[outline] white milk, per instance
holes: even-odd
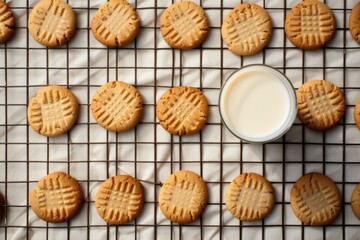
[[[297,105],[294,89],[286,77],[276,70],[270,67],[263,65],[252,65],[243,68],[236,72],[227,80],[222,89],[220,96],[220,113],[225,124],[233,134],[244,140],[255,142],[265,142],[274,140],[284,134],[291,126],[295,118]]]

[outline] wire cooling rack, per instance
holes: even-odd
[[[243,1],[223,0],[209,0],[195,1],[205,9],[211,24],[210,34],[206,42],[199,48],[189,51],[172,50],[163,41],[159,28],[159,18],[163,10],[173,2],[168,0],[134,0],[128,1],[137,9],[142,21],[140,33],[135,42],[122,48],[110,49],[99,44],[94,38],[89,27],[93,14],[106,0],[67,0],[79,16],[76,36],[69,44],[59,48],[45,48],[34,41],[28,34],[27,21],[31,8],[36,4],[36,0],[16,1],[7,0],[16,17],[16,34],[10,41],[0,46],[0,190],[7,200],[6,209],[6,220],[0,224],[0,239],[222,239],[360,239],[360,221],[353,215],[350,204],[351,193],[360,179],[360,134],[355,125],[352,116],[355,102],[360,95],[360,72],[359,46],[350,36],[347,24],[350,10],[358,2],[354,0],[339,1],[329,0],[325,2],[333,9],[337,22],[336,36],[325,48],[315,51],[304,51],[294,48],[285,37],[284,22],[287,12],[299,1],[291,0],[264,0],[252,1],[266,8],[271,16],[274,28],[272,40],[262,52],[254,56],[238,57],[231,54],[221,40],[220,27],[225,15]],[[268,64],[285,73],[297,88],[306,81],[312,79],[328,79],[342,88],[347,100],[346,116],[338,126],[324,133],[316,133],[305,128],[297,120],[289,132],[276,142],[260,145],[243,143],[230,134],[220,121],[217,105],[219,91],[222,84],[231,73],[242,66],[253,63]],[[329,226],[319,227],[304,226],[293,214],[289,202],[289,192],[294,182],[301,176],[309,171],[319,171],[331,177],[339,187],[343,202],[343,209],[337,220]],[[111,133],[104,130],[95,123],[88,108],[94,91],[102,84],[117,79],[136,85],[144,97],[144,116],[136,128],[126,133]],[[210,117],[203,131],[199,134],[183,137],[171,136],[164,131],[157,121],[155,113],[155,104],[160,95],[170,87],[179,85],[189,85],[201,88],[208,99],[210,110]],[[84,192],[84,204],[78,216],[69,223],[49,224],[37,218],[29,206],[29,192],[40,178],[53,171],[66,171],[79,180]],[[80,101],[80,115],[75,127],[66,135],[55,138],[47,138],[38,135],[29,127],[26,116],[27,104],[40,88],[50,84],[58,84],[70,88]],[[157,198],[161,183],[173,172],[180,169],[188,169],[199,173],[207,183],[210,194],[209,202],[201,218],[192,224],[180,225],[169,222],[161,213],[157,205]],[[97,215],[94,204],[95,193],[102,181],[114,174],[129,174],[141,180],[145,189],[145,204],[141,216],[135,221],[122,226],[109,226]],[[238,222],[226,209],[224,202],[224,193],[229,182],[241,173],[249,171],[257,172],[268,178],[276,191],[276,202],[273,212],[264,220],[252,223]]]

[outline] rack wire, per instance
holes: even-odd
[[[337,22],[337,32],[334,40],[320,51],[302,51],[291,45],[284,33],[284,20],[288,11],[299,1],[291,0],[258,0],[252,1],[264,7],[270,14],[274,27],[272,41],[260,54],[248,57],[238,57],[231,54],[222,41],[220,31],[221,23],[228,12],[243,1],[219,0],[201,0],[195,1],[205,9],[211,24],[210,34],[206,42],[195,50],[185,51],[170,49],[163,40],[159,28],[159,18],[163,10],[175,1],[163,0],[133,0],[129,1],[137,10],[142,21],[140,33],[135,42],[122,48],[113,49],[104,47],[95,40],[89,27],[93,14],[106,1],[102,0],[67,0],[77,13],[78,23],[76,37],[65,46],[57,48],[46,48],[36,43],[28,34],[27,21],[31,8],[36,4],[36,0],[16,1],[7,0],[17,20],[16,33],[12,40],[0,46],[0,191],[6,198],[6,219],[0,226],[0,239],[99,239],[207,239],[358,239],[360,232],[360,223],[351,211],[350,198],[353,189],[360,180],[359,173],[360,134],[356,127],[352,116],[355,102],[360,95],[359,70],[359,46],[350,36],[347,24],[350,10],[358,2],[354,0],[339,1],[333,0],[324,1],[333,9]],[[240,141],[230,134],[221,123],[217,107],[217,100],[221,85],[231,73],[240,67],[253,63],[268,64],[285,73],[297,88],[308,79],[328,79],[342,88],[347,100],[347,112],[342,122],[332,130],[322,133],[315,133],[305,128],[297,120],[289,132],[276,142],[263,145],[248,144]],[[304,226],[293,214],[289,202],[289,192],[296,179],[309,171],[319,171],[331,177],[339,187],[342,196],[343,208],[337,220],[329,226],[319,227]],[[95,123],[89,110],[92,94],[101,84],[118,79],[135,85],[144,96],[144,116],[136,128],[126,133],[111,133],[104,130]],[[29,192],[40,178],[50,172],[59,170],[67,172],[80,181],[84,192],[84,203],[79,215],[71,222],[59,224],[48,224],[37,218],[29,206]],[[164,131],[156,119],[155,106],[159,96],[171,86],[190,85],[200,88],[209,100],[210,117],[203,131],[197,135],[183,137],[171,136]],[[80,100],[80,115],[75,127],[66,135],[56,138],[45,138],[34,133],[28,124],[26,116],[27,104],[40,88],[50,84],[57,84],[69,87]],[[210,194],[209,202],[202,217],[192,224],[178,225],[166,220],[157,206],[157,197],[161,184],[169,174],[180,169],[188,169],[199,173],[207,183]],[[143,212],[137,220],[122,226],[109,226],[95,213],[94,198],[98,186],[108,177],[116,174],[129,174],[142,181],[146,194]],[[264,220],[252,223],[239,222],[225,208],[224,193],[229,182],[238,175],[249,171],[257,172],[268,178],[276,191],[276,202],[273,212]]]

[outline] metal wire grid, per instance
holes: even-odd
[[[68,0],[78,15],[79,23],[76,38],[64,47],[53,49],[45,48],[33,42],[27,31],[27,17],[36,0],[18,1],[8,1],[18,20],[14,40],[0,46],[0,139],[0,190],[7,198],[6,222],[0,225],[0,239],[73,239],[77,237],[91,239],[228,239],[358,239],[360,228],[359,221],[353,216],[350,206],[350,195],[355,185],[360,181],[358,174],[360,167],[358,162],[359,134],[351,117],[355,101],[359,95],[358,72],[360,63],[356,56],[360,50],[349,34],[346,24],[350,10],[357,1],[325,1],[333,10],[337,19],[336,39],[325,48],[315,52],[307,52],[296,49],[286,40],[283,25],[287,12],[298,1],[253,1],[268,9],[275,27],[272,40],[263,52],[252,57],[238,57],[231,55],[221,41],[220,28],[222,20],[230,10],[243,1],[217,0],[196,1],[206,10],[211,22],[210,38],[199,48],[191,51],[179,51],[168,48],[162,40],[158,20],[161,12],[174,1],[157,0],[129,1],[137,10],[143,21],[140,35],[133,44],[120,49],[108,49],[96,43],[89,28],[92,15],[104,1]],[[251,63],[262,63],[272,65],[285,73],[297,88],[308,79],[319,78],[328,79],[343,88],[347,101],[347,113],[343,121],[332,130],[324,133],[315,133],[305,128],[297,121],[289,133],[276,142],[264,145],[247,144],[237,140],[221,125],[217,109],[217,99],[220,87],[230,73],[242,66]],[[342,215],[329,227],[311,227],[302,225],[291,212],[289,201],[289,192],[296,179],[306,173],[313,170],[325,173],[337,183],[344,201]],[[92,94],[101,84],[117,79],[122,79],[135,85],[145,97],[144,106],[145,116],[135,129],[125,134],[104,132],[93,120],[89,110]],[[59,224],[48,224],[37,219],[29,207],[28,195],[39,178],[54,170],[65,170],[80,181],[84,191],[84,206],[78,217],[69,223]],[[189,137],[168,136],[156,121],[155,108],[156,100],[169,86],[192,85],[202,89],[210,102],[210,118],[202,133]],[[80,117],[74,129],[63,137],[51,139],[36,135],[29,126],[26,119],[26,109],[29,99],[34,96],[37,90],[48,84],[59,84],[69,87],[80,99]],[[175,170],[188,169],[198,172],[206,181],[211,195],[203,216],[193,224],[183,225],[172,224],[163,217],[157,206],[157,197],[162,181]],[[96,215],[94,204],[94,195],[101,182],[111,175],[128,173],[141,180],[146,190],[146,198],[143,213],[135,222],[122,226],[109,226]],[[226,209],[224,202],[224,193],[228,184],[235,176],[248,171],[256,171],[269,179],[276,191],[276,204],[273,212],[267,219],[254,223],[238,222]],[[150,36],[150,41],[142,41],[146,36]]]

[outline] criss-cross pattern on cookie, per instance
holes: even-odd
[[[50,178],[45,180],[44,181],[44,188],[38,188],[36,195],[38,200],[39,208],[47,213],[45,215],[52,216],[56,216],[58,215],[61,219],[69,217],[69,208],[75,208],[77,200],[74,195],[76,190],[70,185],[62,185],[58,178]]]
[[[30,115],[31,123],[39,127],[39,132],[43,134],[55,134],[58,128],[64,131],[69,129],[72,125],[74,121],[74,114],[73,116],[74,106],[73,108],[74,102],[68,95],[61,93],[59,89],[50,89],[43,91],[34,99],[34,103],[31,107]]]
[[[229,210],[236,216],[241,220],[258,219],[262,217],[268,213],[272,208],[273,198],[273,194],[266,185],[266,182],[260,181],[256,178],[252,177],[248,177],[251,175],[247,175],[243,182],[235,181],[231,185],[227,197],[227,203],[230,208]]]
[[[201,102],[199,98],[195,93],[188,92],[184,92],[178,95],[174,95],[171,101],[163,104],[167,109],[163,112],[168,116],[166,122],[174,127],[175,131],[184,127],[184,124],[190,124],[196,125],[199,120],[193,117],[193,113],[199,111],[198,108]]]
[[[101,187],[99,196],[98,207],[105,208],[104,215],[104,219],[109,222],[109,221],[118,222],[126,222],[130,220],[138,214],[138,210],[141,205],[142,198],[141,194],[135,192],[135,185],[131,183],[127,182],[119,182],[118,184],[114,184],[112,188],[105,187]]]
[[[32,12],[32,19],[29,24],[37,27],[33,31],[38,41],[42,43],[48,42],[49,43],[56,43],[56,45],[63,45],[64,41],[68,41],[72,36],[74,29],[73,23],[71,21],[74,19],[69,16],[73,14],[71,8],[62,1],[52,1],[47,4],[36,6],[35,7]],[[46,10],[45,6],[49,7]]]
[[[250,6],[252,7],[242,9],[242,11],[236,10],[229,15],[229,25],[227,29],[228,34],[227,38],[231,43],[229,44],[239,45],[243,52],[251,52],[252,50],[265,42],[263,35],[267,35],[269,31],[266,24],[266,23],[271,20],[267,18],[266,15],[260,13],[256,7]]]
[[[113,86],[109,86],[105,85],[100,90],[99,88],[96,99],[94,96],[93,110],[96,121],[101,122],[104,127],[116,130],[127,129],[132,123],[135,117],[137,120],[140,110],[139,110],[141,103],[141,98],[133,88],[121,83],[117,83]]]
[[[130,4],[126,2],[116,1],[110,1],[103,6],[95,15],[94,21],[98,21],[98,23],[93,30],[97,33],[99,38],[106,42],[115,42],[118,46],[124,45],[128,36],[134,35],[134,32],[137,31],[137,27],[139,19],[138,18]]]
[[[323,186],[319,181],[315,181],[308,186],[303,185],[299,191],[300,195],[296,201],[296,203],[299,207],[300,213],[301,211],[310,223],[315,218],[319,222],[326,220],[332,215],[326,212],[333,207],[335,201],[336,193],[328,186]]]

